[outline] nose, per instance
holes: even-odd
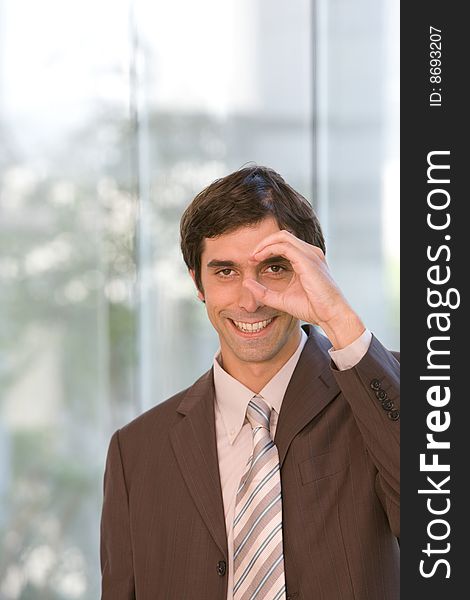
[[[244,309],[250,313],[254,313],[258,308],[263,306],[262,302],[258,300],[248,288],[242,285],[240,285],[239,297],[238,302],[239,307]]]

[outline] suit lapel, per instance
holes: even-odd
[[[211,369],[190,388],[179,406],[178,411],[186,416],[171,431],[170,436],[177,461],[190,493],[209,531],[223,554],[227,557],[227,543],[222,493],[220,483],[215,427],[213,374]]]
[[[278,448],[281,467],[283,463],[289,447],[294,437],[340,392],[330,368],[330,360],[327,350],[331,345],[327,339],[316,331],[312,325],[302,325],[309,337],[308,337],[286,391],[282,404],[275,436],[275,441]]]

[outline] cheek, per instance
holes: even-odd
[[[214,283],[210,283],[205,286],[205,295],[206,305],[210,306],[212,310],[222,309],[233,303],[236,298],[236,286],[227,283],[218,285]]]
[[[231,298],[235,293],[236,288],[237,290],[237,285],[235,281],[219,281],[210,277],[209,277],[203,281],[205,294],[209,299],[213,300],[213,304],[218,304],[228,298]]]

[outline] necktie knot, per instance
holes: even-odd
[[[270,431],[270,422],[271,410],[267,404],[263,399],[258,396],[254,396],[250,401],[248,405],[246,414],[249,421],[253,429],[259,427],[261,427]]]

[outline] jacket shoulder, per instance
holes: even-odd
[[[209,370],[200,377],[191,385],[175,394],[164,401],[152,407],[136,417],[118,430],[119,439],[140,438],[144,435],[151,433],[155,433],[155,428],[166,430],[181,419],[182,415],[178,413],[178,408],[186,396],[202,383],[207,380],[212,370]]]

